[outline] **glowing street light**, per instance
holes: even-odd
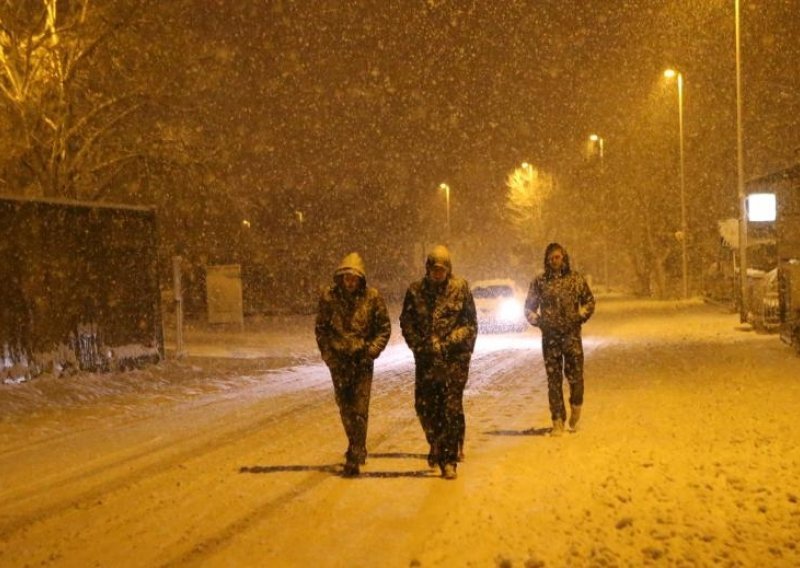
[[[596,134],[592,134],[588,137],[590,141],[598,144],[599,152],[599,156],[601,160],[601,166],[603,161],[604,153],[604,138],[603,138]]]
[[[450,237],[450,186],[445,183],[441,183],[438,188],[445,192],[446,204],[446,226],[448,241]]]
[[[683,105],[683,74],[673,69],[668,69],[664,72],[664,76],[669,79],[677,78],[679,122],[679,146],[680,168],[680,191],[681,213],[681,233],[682,255],[682,274],[683,296],[684,300],[688,298],[688,276],[687,239],[688,235],[686,210],[685,187],[684,146]]]

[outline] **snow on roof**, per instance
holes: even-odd
[[[97,208],[106,208],[145,212],[149,213],[155,211],[155,207],[147,206],[132,205],[103,202],[91,202],[67,199],[65,198],[46,198],[22,196],[0,194],[0,200],[11,201],[22,203],[44,204],[51,205],[58,205],[92,209]]]

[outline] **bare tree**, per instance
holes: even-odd
[[[102,59],[96,55],[108,46],[133,17],[140,2],[123,7],[113,2],[96,8],[89,0],[42,0],[38,2],[3,2],[0,6],[0,126],[4,149],[0,173],[5,192],[20,194],[88,199],[97,199],[101,189],[98,179],[111,177],[120,167],[137,159],[137,154],[113,141],[143,107],[146,98],[140,90],[115,84],[115,69],[102,68]]]

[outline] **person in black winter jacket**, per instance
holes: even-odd
[[[334,388],[335,398],[348,440],[344,476],[358,476],[367,456],[366,443],[369,405],[374,366],[373,362],[386,347],[391,333],[391,324],[384,299],[376,289],[367,286],[364,262],[357,253],[351,253],[344,258],[334,274],[334,283],[323,290],[320,297],[315,327],[316,340],[323,360],[329,368]]]
[[[546,248],[544,260],[544,273],[536,277],[530,284],[525,306],[525,315],[531,325],[540,327],[542,335],[542,350],[547,376],[549,405],[553,425],[550,436],[562,436],[567,418],[563,392],[563,379],[568,381],[570,392],[569,400],[571,409],[569,427],[575,429],[580,418],[584,395],[583,365],[584,361],[581,332],[581,327],[593,315],[595,308],[595,300],[588,284],[582,275],[571,270],[569,257],[564,247],[557,243],[551,243]]]
[[[457,466],[465,429],[465,420],[463,408],[463,394],[468,378],[469,366],[477,335],[477,318],[475,304],[467,281],[452,274],[452,266],[449,252],[445,246],[435,246],[427,257],[425,278],[410,284],[405,296],[400,321],[403,336],[415,358],[415,408],[430,448],[428,462],[431,467],[438,465],[444,479],[455,479]]]

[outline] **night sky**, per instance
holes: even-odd
[[[601,132],[610,158],[621,143],[628,143],[649,105],[666,104],[665,112],[676,112],[673,94],[653,95],[664,88],[661,72],[675,66],[684,73],[687,158],[692,171],[715,169],[714,179],[728,182],[736,164],[719,162],[718,155],[735,155],[734,2],[590,1],[575,5],[553,0],[537,2],[334,2],[200,3],[195,16],[209,34],[206,48],[228,69],[213,96],[240,135],[242,165],[260,178],[301,186],[349,176],[378,175],[401,185],[437,184],[447,178],[453,187],[501,185],[507,171],[523,160],[554,170],[568,168],[582,150],[589,132]],[[758,173],[791,163],[800,144],[797,132],[799,74],[797,59],[800,4],[791,1],[743,2],[743,59],[747,172]]]

